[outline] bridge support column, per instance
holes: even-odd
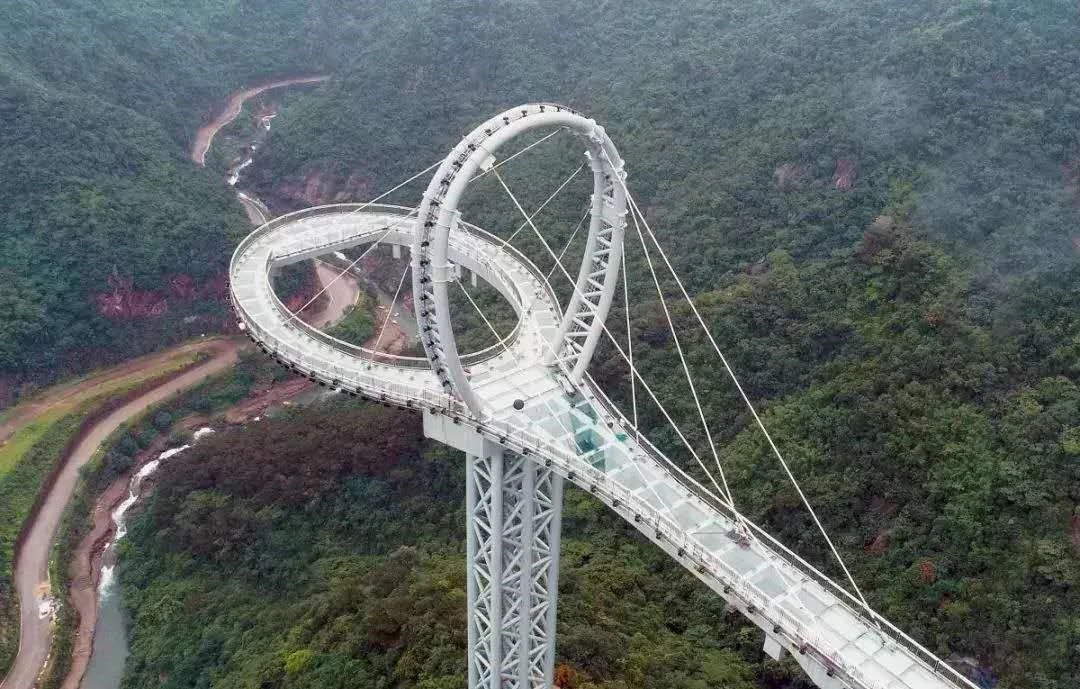
[[[442,416],[424,412],[424,434],[466,452],[466,513],[469,689],[551,689],[553,682],[563,478],[531,460],[505,451],[501,446]]]
[[[557,596],[559,538],[561,522],[562,478],[528,459],[507,453],[495,445],[482,455],[467,454],[467,577],[469,613],[469,689],[547,689],[552,687]]]

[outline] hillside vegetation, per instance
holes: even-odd
[[[988,686],[1065,688],[1080,681],[1080,309],[1080,17],[1074,7],[1048,2],[680,3],[678,10],[648,2],[550,7],[529,3],[421,3],[404,39],[365,59],[317,94],[293,100],[257,160],[255,176],[267,197],[299,180],[365,179],[371,193],[389,188],[437,158],[478,122],[517,102],[549,99],[576,107],[604,124],[627,161],[630,187],[774,433],[875,607]],[[675,315],[714,432],[733,479],[736,503],[799,551],[837,576],[823,543],[703,338],[692,336],[693,318],[682,308]],[[637,364],[679,420],[697,418],[639,248],[629,254]],[[536,208],[574,166],[580,146],[556,145],[554,150],[512,162],[504,174],[526,209]],[[479,184],[464,217],[506,237],[521,217],[494,184]],[[567,239],[581,209],[568,200],[545,210],[541,223],[557,250]],[[611,348],[601,353],[595,375],[627,403],[626,367]],[[662,446],[695,468],[657,410],[645,405],[642,419]],[[528,231],[515,239],[545,271],[551,264]],[[424,180],[396,196],[414,204]],[[688,421],[692,440],[707,453],[703,432]],[[454,318],[476,320],[465,306]]]
[[[182,157],[199,119],[231,89],[270,74],[331,71],[327,85],[289,98],[246,178],[274,208],[377,194],[442,157],[461,135],[494,113],[525,100],[566,102],[604,124],[626,158],[631,189],[875,607],[988,687],[1066,689],[1080,684],[1080,41],[1080,15],[1070,2],[849,0],[550,3],[534,0],[347,3],[334,0],[184,4],[37,0],[10,10],[0,42],[0,160],[11,192],[0,199],[0,372],[41,375],[100,356],[120,356],[179,335],[178,316],[224,314],[213,289],[245,221],[214,170],[197,170]],[[422,461],[408,425],[393,440],[357,426],[369,411],[320,411],[301,443],[266,426],[284,454],[271,453],[261,437],[220,438],[190,461],[203,473],[171,474],[125,556],[135,636],[129,686],[337,686],[361,677],[373,685],[434,688],[461,684],[460,536],[455,477],[461,466],[433,450]],[[785,685],[784,673],[743,650],[750,636],[716,622],[715,600],[689,584],[666,594],[673,566],[592,517],[571,520],[568,538],[635,549],[629,570],[604,562],[618,582],[634,581],[656,614],[601,616],[590,600],[622,606],[622,590],[580,589],[581,618],[566,604],[560,653],[581,686]],[[829,568],[820,540],[763,444],[685,308],[674,313],[741,507],[809,558]],[[628,256],[637,363],[680,420],[696,418],[639,249]],[[527,208],[535,208],[577,163],[581,145],[564,141],[508,165],[504,174]],[[488,178],[467,199],[465,219],[507,236],[517,227],[517,212]],[[562,246],[580,215],[586,187],[576,184],[541,217],[553,246]],[[624,365],[605,348],[592,371],[623,403],[629,398]],[[170,299],[166,315],[154,309],[179,274],[192,277],[197,299]],[[641,413],[657,444],[685,460],[654,408]],[[142,316],[110,320],[101,310],[117,292]],[[551,265],[527,231],[520,244],[545,270]],[[389,200],[413,205],[427,180],[421,179]],[[567,596],[580,584],[568,540]],[[249,443],[273,455],[265,465],[250,457]],[[588,620],[611,634],[582,632]]]
[[[225,187],[221,170],[197,168],[186,156],[195,129],[224,103],[227,93],[247,83],[318,66],[321,60],[299,36],[319,25],[318,10],[305,2],[278,2],[271,13],[253,3],[30,0],[5,7],[0,32],[0,156],[4,185],[0,210],[0,377],[43,380],[113,362],[185,337],[221,328],[226,319],[224,271],[231,249],[249,227],[242,210]]]
[[[0,240],[0,374],[42,377],[129,355],[182,335],[220,326],[222,275],[229,248],[246,226],[215,170],[195,170],[183,156],[195,130],[234,88],[280,74],[330,70],[337,80],[313,97],[299,100],[254,169],[264,192],[311,177],[362,196],[386,187],[437,158],[460,133],[497,110],[523,100],[550,99],[576,106],[605,124],[622,147],[637,193],[680,258],[680,268],[697,290],[713,287],[717,276],[780,246],[799,257],[821,256],[858,238],[895,190],[909,189],[918,199],[912,215],[926,235],[978,266],[978,283],[992,291],[1009,290],[1001,278],[1075,264],[1076,204],[1080,181],[1077,122],[1080,87],[1076,8],[1053,2],[915,2],[681,3],[678,11],[640,0],[611,7],[584,3],[462,2],[343,3],[338,0],[218,3],[33,0],[10,7],[0,28],[0,161],[5,171]]]
[[[142,517],[132,526],[122,557],[124,594],[133,615],[132,652],[123,687],[191,687],[224,685],[240,689],[382,687],[456,688],[465,684],[464,481],[459,453],[418,440],[418,417],[368,405],[340,404],[316,408],[207,438],[179,460],[162,466],[159,487]],[[589,496],[575,490],[567,495],[566,534],[563,541],[558,649],[561,678],[575,689],[726,687],[752,689],[756,672],[775,679],[797,677],[797,670],[762,660],[756,638],[738,617],[725,615],[723,603]]]

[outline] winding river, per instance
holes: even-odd
[[[116,545],[127,533],[127,513],[139,499],[144,481],[156,471],[162,463],[189,449],[190,445],[186,444],[178,447],[167,449],[138,469],[128,482],[127,496],[112,510],[110,515],[114,528],[113,536],[101,557],[101,567],[97,592],[99,598],[97,623],[94,633],[92,653],[81,683],[82,689],[115,689],[121,682],[128,652],[124,614],[118,585],[115,579],[116,555]],[[192,442],[214,431],[208,426],[195,431]]]
[[[329,79],[329,75],[306,75],[269,81],[264,84],[243,89],[231,94],[225,108],[214,120],[200,128],[197,133],[191,149],[191,159],[201,166],[205,166],[205,157],[210,147],[214,137],[224,126],[236,119],[242,110],[243,104],[249,99],[269,90],[297,85],[319,83]]]
[[[40,591],[49,589],[48,564],[52,544],[65,508],[74,492],[80,468],[86,464],[109,435],[127,421],[151,407],[231,367],[235,361],[241,344],[234,341],[208,340],[196,345],[213,355],[210,359],[187,370],[123,404],[84,431],[70,454],[62,458],[59,470],[31,523],[17,553],[14,571],[16,588],[20,601],[20,642],[18,654],[7,676],[0,685],[4,689],[26,689],[32,686],[48,656],[52,641],[52,611],[40,608]]]
[[[97,574],[97,599],[96,621],[92,626],[92,648],[83,673],[74,666],[65,684],[65,689],[117,689],[123,677],[125,661],[129,654],[126,624],[120,587],[115,580],[115,545],[126,533],[128,512],[139,499],[143,482],[164,462],[187,449],[187,445],[165,450],[138,469],[128,482],[126,496],[111,511],[113,536],[100,559],[100,570]],[[205,157],[216,134],[239,115],[245,101],[270,89],[325,81],[328,76],[309,76],[272,81],[260,86],[242,89],[231,95],[225,110],[210,123],[200,129],[191,151],[191,160],[205,166]],[[332,283],[326,290],[328,298],[321,311],[306,318],[317,327],[324,327],[341,319],[356,302],[360,289],[358,282],[348,276]],[[261,225],[271,218],[265,204],[251,194],[237,189],[237,197],[254,225]],[[252,158],[248,157],[227,171],[225,182],[235,188],[240,180],[241,172],[252,164]],[[332,277],[322,264],[317,264],[317,276],[325,285]],[[269,130],[273,116],[265,116],[261,122],[264,132]],[[212,428],[196,430],[194,442]]]

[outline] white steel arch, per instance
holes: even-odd
[[[626,221],[625,173],[622,159],[604,129],[594,121],[563,106],[552,104],[526,104],[503,112],[473,130],[456,145],[433,176],[420,205],[412,254],[414,301],[424,349],[444,389],[463,401],[476,416],[481,414],[481,399],[474,393],[458,353],[448,301],[447,284],[453,281],[447,253],[448,238],[460,221],[459,202],[468,184],[478,172],[492,169],[499,147],[519,135],[538,128],[563,127],[581,136],[587,146],[586,156],[593,174],[594,189],[591,201],[590,225],[576,287],[546,357],[547,363],[561,365],[574,383],[579,383],[596,347],[616,289]]]

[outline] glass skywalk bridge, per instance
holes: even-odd
[[[484,465],[475,484],[470,477],[471,509],[484,510],[483,491],[493,492],[500,481],[520,492],[535,490],[542,503],[507,502],[479,528],[470,526],[470,558],[486,558],[486,571],[470,576],[470,597],[495,617],[486,620],[505,641],[501,654],[482,658],[469,673],[474,686],[543,686],[545,658],[553,641],[558,545],[558,506],[563,478],[590,492],[665,551],[764,631],[766,650],[775,657],[790,652],[820,688],[939,689],[974,686],[936,656],[881,618],[684,474],[637,432],[600,390],[587,381],[576,386],[544,358],[560,322],[558,302],[542,274],[526,258],[479,229],[460,224],[450,234],[448,258],[495,286],[518,312],[521,321],[505,342],[469,356],[472,388],[482,405],[479,415],[447,391],[423,357],[393,357],[343,343],[308,326],[286,310],[270,288],[269,274],[280,265],[377,241],[386,244],[413,245],[415,228],[407,209],[347,205],[311,209],[272,221],[244,240],[235,252],[230,269],[232,299],[242,326],[265,351],[293,370],[343,392],[423,411],[426,434],[466,451],[471,467]],[[524,648],[520,685],[510,681],[519,674],[516,657],[510,651],[510,628],[525,630],[533,645]],[[470,622],[470,644],[493,644],[476,620]],[[492,592],[521,585],[521,594],[503,591],[496,605]],[[527,609],[544,610],[545,620],[526,618]]]

